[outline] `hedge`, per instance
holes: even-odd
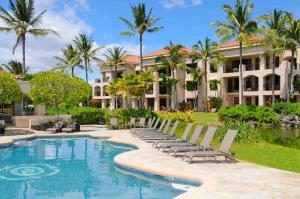
[[[187,123],[193,121],[192,118],[192,113],[190,112],[157,112],[158,117],[167,119],[176,120]]]
[[[144,117],[148,118],[156,116],[156,114],[150,110],[148,109],[113,109],[113,110],[97,108],[87,107],[74,107],[72,108],[60,108],[60,114],[69,114],[73,117],[72,118],[76,119],[79,124],[98,124],[100,120],[101,121],[104,122],[108,122],[111,117],[115,117],[118,118],[119,122],[125,124],[123,123],[127,123],[130,119],[130,117],[134,117],[138,118],[140,117]],[[57,113],[56,109],[52,107],[48,107],[46,111],[47,116],[48,115],[56,115]]]
[[[225,121],[227,123],[244,123],[250,121],[254,121],[258,123],[259,124],[271,124],[276,125],[280,123],[281,118],[279,114],[275,112],[272,108],[268,107],[249,105],[235,105],[237,106],[228,107],[224,107],[219,110],[218,114],[219,118],[221,121]]]
[[[295,103],[279,102],[281,103],[277,103],[272,106],[273,110],[278,113],[281,114],[293,116],[300,116],[300,103]]]

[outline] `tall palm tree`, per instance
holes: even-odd
[[[287,22],[286,27],[284,31],[284,35],[286,39],[287,45],[287,49],[291,51],[291,67],[290,72],[288,76],[288,96],[287,101],[289,102],[291,98],[292,90],[292,79],[295,61],[295,56],[297,48],[300,44],[300,20],[298,19],[299,20],[294,19],[293,15],[289,13],[287,13]]]
[[[204,72],[205,88],[205,96],[206,104],[205,109],[207,113],[208,110],[208,83],[207,74],[208,72],[207,65],[209,61],[212,66],[212,67],[216,68],[223,62],[225,58],[218,51],[218,45],[217,43],[212,41],[208,38],[206,38],[204,42],[198,41],[193,47],[194,52],[193,52],[191,57],[193,63],[196,62],[200,61],[204,62],[204,69],[203,74]],[[198,81],[198,111],[201,111],[201,99],[199,93],[200,95],[200,87],[201,83],[202,82]],[[191,74],[195,76],[198,80],[197,76],[199,76],[198,72],[196,71]]]
[[[240,72],[239,79],[240,79],[239,84],[239,103],[242,104],[243,102],[243,69],[242,65],[243,47],[245,44],[249,44],[251,37],[257,32],[258,28],[257,23],[258,19],[252,19],[251,16],[254,6],[255,5],[249,1],[251,0],[246,0],[246,3],[242,0],[237,0],[233,8],[229,5],[223,5],[223,10],[227,16],[227,22],[221,22],[217,21],[210,24],[212,26],[217,26],[216,34],[221,38],[221,42],[224,42],[234,38],[239,42],[239,53],[240,61],[239,74]]]
[[[115,46],[117,47],[109,48],[106,50],[107,52],[104,56],[106,60],[105,61],[104,60],[102,65],[110,67],[110,71],[112,75],[113,69],[114,66],[116,71],[117,71],[118,67],[125,64],[124,58],[126,57],[127,53],[127,52],[123,47]]]
[[[62,53],[63,53],[63,57],[62,58],[57,56],[53,57],[58,60],[59,63],[57,65],[58,68],[63,70],[70,69],[71,69],[71,73],[73,77],[74,75],[74,70],[76,66],[80,67],[81,68],[85,68],[81,65],[80,64],[81,60],[80,59],[79,54],[73,46],[72,44],[67,44],[67,46],[65,49],[61,49]]]
[[[182,45],[178,44],[174,44],[170,42],[169,46],[168,46],[164,48],[168,51],[167,56],[161,56],[157,57],[155,61],[160,64],[157,66],[160,68],[166,68],[166,69],[171,71],[171,76],[174,80],[176,77],[174,72],[178,69],[185,69],[187,53]],[[176,84],[172,85],[171,100],[171,110],[173,111],[175,110],[177,105],[176,100],[177,97],[176,92]]]
[[[162,26],[155,26],[155,24],[161,19],[159,18],[155,18],[152,12],[152,7],[148,13],[146,10],[146,8],[144,3],[143,3],[136,5],[132,5],[131,8],[133,18],[133,22],[123,17],[118,17],[129,27],[128,31],[121,32],[121,35],[130,36],[139,35],[140,51],[140,56],[141,70],[143,70],[143,36],[145,32],[151,33],[156,32],[162,29],[164,27]]]
[[[12,60],[7,63],[9,64],[2,64],[3,68],[4,66],[8,72],[18,75],[21,74],[26,74],[28,72],[29,68],[30,67],[25,67],[25,71],[22,64],[22,63],[16,60]]]
[[[125,51],[123,47],[121,47],[118,46],[113,48],[109,48],[106,50],[107,52],[108,53],[104,54],[105,59],[101,65],[104,66],[110,67],[110,73],[112,77],[113,75],[113,66],[117,72],[118,67],[122,65],[125,65],[125,63],[124,59],[127,53],[127,51]],[[118,98],[115,98],[115,109],[117,106]],[[112,99],[113,98],[116,96],[112,95]]]
[[[202,103],[201,99],[200,95],[201,97],[201,85],[203,77],[203,71],[199,68],[195,68],[197,69],[187,69],[190,70],[192,77],[193,81],[196,82],[197,82],[197,110],[198,111],[200,112],[201,110]],[[207,100],[207,97],[206,98]],[[206,109],[207,111],[207,108]]]
[[[275,68],[276,56],[277,56],[284,51],[285,47],[285,40],[284,35],[285,21],[286,17],[284,11],[280,10],[278,11],[275,9],[270,13],[269,14],[262,17],[264,20],[265,24],[261,29],[261,33],[262,31],[263,38],[261,42],[263,46],[268,46],[269,48],[266,53],[271,56],[273,61],[272,66],[272,103],[275,103]]]
[[[96,56],[96,54],[101,48],[102,47],[94,48],[94,41],[91,36],[89,37],[85,34],[79,34],[79,37],[76,36],[74,40],[73,41],[75,45],[76,49],[76,50],[79,54],[80,59],[84,62],[84,67],[85,71],[86,81],[88,84],[88,70],[90,70],[90,65],[91,61],[99,61],[99,60]]]
[[[17,40],[13,48],[13,54],[18,45],[22,45],[23,65],[23,69],[25,72],[26,64],[26,52],[25,54],[26,46],[26,35],[29,34],[35,36],[35,37],[40,36],[45,36],[51,33],[57,35],[58,35],[54,30],[41,28],[40,27],[43,15],[45,14],[46,10],[44,10],[39,14],[35,16],[35,9],[34,5],[35,1],[33,0],[9,0],[9,5],[10,11],[5,10],[0,4],[0,18],[6,25],[6,27],[0,27],[0,31],[15,32],[17,36]]]

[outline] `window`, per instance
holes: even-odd
[[[198,82],[192,81],[187,81],[186,88],[187,91],[197,91],[198,88],[197,83]]]
[[[280,57],[276,56],[275,59],[275,67],[278,68],[280,64]]]
[[[265,59],[266,59],[265,62],[266,69],[270,69],[271,68],[270,65],[270,56],[266,56]]]
[[[198,66],[198,64],[196,63],[190,63],[185,65],[187,66],[185,67],[192,69],[196,69]],[[190,72],[191,71],[187,70],[187,74],[190,74]]]
[[[260,69],[260,58],[258,57],[256,58],[255,59],[255,69],[258,70]]]

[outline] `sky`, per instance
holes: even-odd
[[[215,36],[213,27],[209,27],[209,23],[216,21],[222,21],[226,20],[225,16],[221,9],[223,4],[233,5],[236,0],[146,0],[142,1],[136,0],[35,0],[36,6],[36,15],[45,9],[48,9],[43,19],[42,27],[54,29],[59,33],[60,37],[52,35],[42,38],[36,38],[28,36],[26,53],[27,57],[27,65],[30,66],[30,72],[34,73],[42,70],[46,70],[55,67],[57,62],[53,57],[62,55],[60,49],[65,48],[66,44],[72,42],[73,38],[80,33],[86,33],[91,35],[95,41],[95,47],[102,47],[98,54],[99,58],[104,53],[106,48],[116,46],[122,46],[127,50],[128,54],[138,54],[139,48],[138,37],[131,37],[121,36],[119,33],[128,29],[119,19],[120,16],[131,19],[131,12],[130,5],[144,2],[148,9],[153,8],[154,16],[162,19],[157,24],[166,27],[157,33],[145,34],[143,49],[145,54],[166,47],[170,41],[190,47],[199,40],[203,40],[206,36],[218,42],[218,38]],[[295,17],[300,18],[300,5],[299,0],[253,0],[255,5],[253,17],[256,17],[268,13],[276,8],[285,10],[293,13]],[[0,32],[0,64],[6,63],[10,60],[22,60],[20,46],[13,55],[12,48],[16,40],[16,35],[13,33],[6,33]],[[99,68],[92,62],[92,71],[89,75],[90,82],[99,77]],[[84,71],[79,68],[75,69],[77,76],[84,77]],[[8,7],[8,0],[0,0],[0,5],[7,9]],[[0,19],[0,27],[4,25]]]

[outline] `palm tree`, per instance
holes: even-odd
[[[254,7],[254,4],[249,1],[251,0],[246,0],[246,3],[242,0],[237,0],[234,8],[229,5],[223,5],[223,11],[226,13],[228,21],[226,22],[221,22],[217,21],[210,24],[212,26],[216,26],[217,28],[216,32],[217,36],[221,37],[221,42],[224,42],[234,38],[239,42],[240,60],[240,65],[239,72],[240,70],[239,80],[240,78],[239,87],[239,103],[242,104],[243,102],[243,69],[242,65],[243,47],[244,45],[249,43],[253,35],[257,32],[258,28],[257,23],[258,19],[251,19],[251,15]]]
[[[274,105],[275,101],[275,68],[276,56],[277,56],[284,51],[285,47],[284,31],[285,25],[285,21],[286,17],[284,11],[280,10],[278,12],[275,8],[271,13],[262,17],[265,21],[265,25],[261,29],[263,37],[263,39],[261,42],[263,46],[268,46],[269,48],[266,53],[271,56],[273,61],[272,66],[272,102]]]
[[[101,61],[104,62],[100,65],[110,67],[110,73],[112,77],[113,75],[113,67],[115,67],[115,71],[117,71],[118,67],[122,65],[125,65],[125,63],[124,59],[127,53],[127,51],[125,51],[123,47],[122,47],[116,46],[118,47],[110,48],[109,48],[106,50],[107,52],[104,56],[106,60],[105,61]],[[118,107],[117,106],[118,99],[116,97],[115,100],[115,106],[114,108]],[[113,98],[116,96],[112,95],[112,99]]]
[[[28,72],[29,68],[30,67],[25,67],[25,71],[22,64],[22,63],[16,60],[12,60],[7,64],[2,64],[2,66],[6,68],[8,72],[12,73],[13,74],[19,75],[20,74],[26,74]]]
[[[215,79],[209,81],[210,87],[211,90],[215,91],[215,97],[217,97],[218,85],[222,84],[221,83],[221,80]]]
[[[127,50],[126,52],[123,47],[122,47],[116,46],[118,47],[109,48],[106,50],[107,52],[104,56],[106,60],[104,61],[102,65],[110,67],[110,71],[112,75],[113,69],[113,67],[115,67],[115,71],[117,71],[118,67],[125,64],[124,58],[125,58],[127,54]]]
[[[10,12],[6,10],[0,5],[0,18],[5,23],[7,27],[0,27],[0,31],[15,32],[17,36],[17,40],[13,48],[13,54],[17,46],[21,44],[22,48],[23,62],[23,71],[25,71],[26,65],[26,55],[25,51],[26,47],[26,34],[30,34],[36,37],[39,36],[45,36],[51,33],[57,35],[59,35],[53,30],[40,28],[41,21],[44,14],[45,14],[46,10],[44,10],[36,16],[34,16],[35,14],[34,0],[9,0],[9,4]]]
[[[197,101],[198,99],[197,105],[197,109],[200,113],[201,109],[202,102],[201,99],[201,85],[203,77],[203,71],[199,68],[195,68],[197,69],[187,69],[190,70],[192,77],[193,81],[196,82],[197,82]],[[207,103],[207,98],[206,101]],[[206,93],[207,95],[207,92]],[[207,111],[207,108],[206,109]]]
[[[212,41],[208,38],[206,38],[204,44],[200,41],[192,47],[194,51],[191,56],[193,64],[195,62],[201,61],[204,62],[204,70],[205,90],[205,95],[206,105],[205,109],[207,113],[208,109],[208,82],[207,75],[208,71],[207,70],[207,65],[209,61],[212,66],[212,67],[217,68],[221,62],[222,64],[224,60],[224,56],[221,55],[218,51],[218,45],[217,43]],[[201,99],[199,93],[200,95],[200,89],[201,82],[197,80],[198,84],[198,111],[201,111]],[[195,78],[200,80],[198,77],[201,72],[196,70],[191,74],[196,76],[195,77]],[[201,79],[202,81],[202,76]]]
[[[86,78],[86,82],[88,83],[88,70],[90,70],[90,65],[91,61],[99,61],[99,60],[96,56],[97,51],[102,47],[94,48],[94,41],[91,36],[89,37],[85,34],[79,34],[79,37],[76,36],[74,40],[73,41],[76,47],[76,51],[79,53],[80,61],[81,59],[83,63],[84,61],[84,66]]]
[[[171,76],[174,80],[176,78],[175,75],[175,71],[178,69],[185,69],[186,65],[186,61],[187,53],[182,45],[178,44],[174,44],[170,42],[169,46],[168,46],[164,48],[168,51],[167,56],[160,56],[156,58],[156,62],[159,63],[158,67],[161,68],[166,68],[166,69],[171,71]],[[176,108],[177,103],[176,102],[177,95],[176,94],[176,83],[172,85],[171,105],[171,109],[173,112]]]
[[[142,60],[143,54],[143,36],[145,32],[151,33],[156,32],[162,29],[164,27],[162,26],[155,26],[155,24],[161,19],[159,18],[155,18],[152,12],[152,7],[148,13],[146,10],[146,8],[144,3],[142,3],[137,5],[132,5],[131,8],[133,18],[133,22],[123,17],[119,17],[129,28],[129,30],[127,31],[122,32],[121,35],[129,36],[133,36],[137,34],[139,35],[140,51],[140,56],[141,70],[143,70],[143,58]]]
[[[67,69],[71,69],[71,73],[73,77],[74,75],[74,70],[76,66],[80,67],[81,68],[85,68],[81,65],[80,64],[81,60],[80,59],[79,54],[73,46],[72,44],[68,44],[66,48],[67,49],[61,49],[61,50],[63,54],[63,58],[57,56],[53,57],[59,61],[58,65],[57,63],[57,68],[64,70]]]
[[[284,35],[286,39],[287,44],[287,49],[291,51],[291,67],[290,72],[288,76],[288,96],[287,101],[289,102],[291,98],[292,90],[292,79],[295,62],[295,55],[297,48],[300,44],[300,20],[298,19],[299,20],[294,19],[293,15],[289,13],[287,13],[287,22],[286,27],[284,31]]]

